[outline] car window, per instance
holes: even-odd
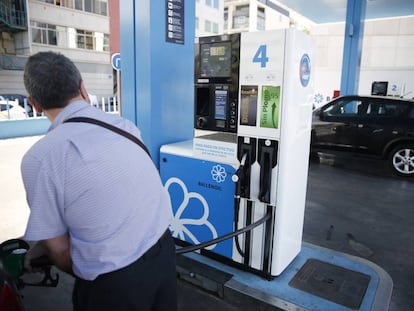
[[[412,107],[411,107],[408,114],[408,118],[413,119],[414,119],[414,106]]]
[[[362,102],[359,100],[340,100],[325,109],[323,113],[327,116],[355,116],[360,113],[362,107]]]
[[[389,117],[395,117],[401,115],[402,113],[406,113],[409,107],[405,103],[391,102],[371,102],[368,104],[367,115]]]
[[[408,115],[410,119],[414,119],[414,106],[412,107],[411,108],[411,109]]]

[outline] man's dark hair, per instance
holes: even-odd
[[[40,52],[29,57],[24,72],[24,82],[26,90],[36,103],[44,109],[59,108],[65,107],[70,100],[80,94],[80,83],[82,79],[79,71],[73,62],[68,58],[61,54],[50,52]]]

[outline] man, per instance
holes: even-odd
[[[140,133],[133,123],[114,115],[105,113],[91,106],[80,73],[74,64],[65,56],[51,52],[42,52],[29,57],[24,74],[24,83],[28,93],[28,101],[39,112],[43,112],[51,122],[49,132],[24,155],[21,167],[30,213],[25,235],[26,240],[39,242],[27,253],[25,265],[30,272],[30,259],[46,253],[58,268],[74,275],[76,279],[73,294],[74,310],[176,310],[176,289],[175,248],[168,227],[171,216],[171,206],[156,169],[147,153],[138,145],[119,134],[95,124],[85,123],[63,122],[72,117],[86,117],[100,120],[122,129],[140,138]]]

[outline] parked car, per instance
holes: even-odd
[[[2,97],[0,95],[0,120],[5,119],[22,119],[26,118],[26,113],[24,108],[20,106],[17,100],[14,101],[10,100],[6,100]]]
[[[0,267],[0,310],[4,310],[23,311],[24,309],[20,294],[18,291],[13,279]]]
[[[399,175],[410,177],[414,176],[414,101],[392,97],[368,96],[343,96],[335,99],[313,111],[313,115],[311,139],[311,156],[315,157],[318,152],[341,152],[346,154],[380,158],[386,159],[393,172]]]
[[[98,101],[98,100],[97,96],[92,94],[88,93],[89,100],[91,105],[95,106],[96,108],[99,102]]]
[[[94,106],[107,112],[119,112],[119,101],[118,97],[114,96],[101,97],[99,98],[95,95],[91,94],[87,94],[89,95],[90,104]]]
[[[0,98],[2,98],[2,100],[16,101],[17,100],[19,105],[24,109],[25,109],[25,101],[26,99],[26,104],[28,116],[31,117],[33,116],[33,109],[32,107],[27,100],[27,96],[26,95],[18,94],[0,94]]]

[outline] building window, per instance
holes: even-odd
[[[108,0],[37,0],[39,1],[56,5],[73,9],[80,10],[88,12],[105,16],[108,16]]]
[[[31,28],[32,42],[35,43],[58,46],[64,48],[75,48],[92,50],[104,52],[109,52],[109,34],[105,34],[100,32],[93,32],[74,28],[41,23],[35,21],[31,21]]]
[[[94,50],[94,40],[93,33],[89,31],[81,30],[77,29],[76,32],[76,44],[77,48],[84,49]]]
[[[258,7],[257,14],[257,30],[265,30],[265,9],[261,7]]]
[[[197,16],[195,19],[195,27],[198,31],[199,27],[199,19]]]
[[[234,29],[243,28],[248,28],[249,26],[249,5],[246,5],[242,6],[237,6],[234,12],[233,13],[233,27]]]
[[[224,26],[223,24],[224,30],[226,30],[228,29],[228,8],[224,8]]]
[[[218,23],[213,22],[212,27],[212,32],[216,34],[220,33],[219,32],[219,27]]]
[[[56,26],[44,23],[40,23],[32,21],[31,22],[31,26],[32,42],[50,45],[57,45],[57,35]]]
[[[219,1],[217,0],[213,0],[213,6],[215,9],[219,9]]]
[[[75,9],[80,10],[82,10],[82,12],[84,8],[83,7],[83,0],[75,0]]]
[[[212,4],[211,0],[205,0],[205,5],[207,6],[211,6]]]
[[[101,15],[107,16],[108,10],[108,6],[107,8],[108,2],[107,0],[84,0],[85,7],[85,11]]]
[[[73,9],[75,8],[75,5],[74,0],[55,0],[55,4],[58,6],[61,6]]]
[[[109,52],[110,50],[110,39],[109,34],[104,34],[104,38],[103,51],[105,52]]]
[[[211,32],[211,22],[208,20],[206,20],[205,23],[205,31],[207,32]]]

